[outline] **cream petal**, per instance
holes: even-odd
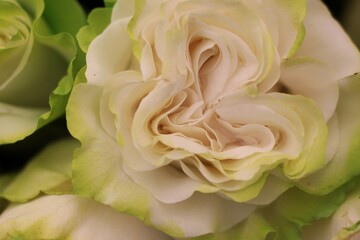
[[[159,140],[168,146],[175,149],[180,148],[178,149],[183,149],[193,154],[205,154],[208,152],[208,148],[204,146],[201,142],[195,139],[190,138],[182,134],[178,133],[173,133],[175,134],[167,135],[161,135],[157,137]]]
[[[177,234],[185,237],[189,237],[201,235],[211,232],[220,232],[228,229],[246,218],[255,210],[255,206],[249,204],[237,203],[218,196],[214,194],[208,194],[196,193],[190,198],[176,204],[166,204],[153,203],[151,206],[154,213],[158,211],[158,214],[152,216],[151,221],[156,224],[161,226],[160,231],[171,227],[171,225],[180,226],[188,231]],[[217,217],[213,218],[212,214],[216,212]]]
[[[359,74],[343,79],[339,83],[340,91],[339,100],[336,111],[336,122],[338,130],[335,137],[338,143],[336,147],[336,153],[330,160],[326,166],[313,174],[302,179],[298,183],[300,187],[311,194],[320,195],[328,194],[344,184],[354,177],[359,175],[360,167],[358,159],[360,147],[358,139],[359,137],[360,98],[359,91],[360,93],[360,81]],[[332,131],[331,125],[329,125],[329,131]]]
[[[322,110],[325,120],[328,120],[333,114],[335,110],[339,95],[338,84],[338,79],[334,78],[335,74],[333,70],[323,63],[317,61],[312,59],[300,58],[294,58],[282,64],[282,73],[280,82],[284,84],[287,89],[293,94],[300,94],[314,100],[320,108]]]
[[[114,5],[112,10],[111,21],[114,22],[119,19],[126,18],[128,18],[132,16],[135,10],[135,6],[136,0],[117,0]]]
[[[287,104],[291,108],[299,114],[305,131],[304,134],[304,142],[300,156],[294,160],[286,161],[284,167],[284,172],[288,178],[295,179],[303,178],[304,176],[316,171],[323,167],[325,163],[326,152],[328,136],[328,128],[324,118],[317,105],[310,99],[297,95],[275,94],[274,95],[281,101]]]
[[[88,239],[90,240],[103,239],[113,240],[118,239],[151,239],[155,240],[164,239],[172,239],[163,233],[149,227],[139,220],[132,216],[120,213],[109,207],[92,200],[73,195],[52,195],[41,197],[25,204],[14,205],[8,208],[0,217],[0,237],[3,239],[10,237],[23,237],[29,239]]]
[[[167,144],[167,140],[168,141],[172,142],[174,140],[170,140],[174,137],[171,136],[176,136],[184,138],[186,142],[186,140],[193,141],[205,147],[209,147],[210,145],[210,137],[207,131],[200,127],[194,126],[179,126],[173,125],[175,126],[167,126],[163,127],[164,132],[170,132],[166,134],[162,134],[159,136],[154,138],[160,141],[161,141],[165,144]],[[169,146],[175,147],[170,144]],[[180,144],[179,147],[181,148]],[[183,148],[186,149],[188,148]]]
[[[276,150],[286,153],[290,158],[294,158],[298,156],[302,148],[304,131],[301,120],[296,112],[290,108],[284,108],[283,104],[274,98],[265,95],[254,98],[244,96],[237,94],[223,99],[215,110],[219,117],[233,124],[245,124],[254,123],[266,125],[270,128],[278,129],[281,133],[281,138],[276,147]]]
[[[170,116],[169,117],[174,124],[183,125],[192,125],[197,123],[206,117],[203,115],[203,111],[204,103],[201,101],[198,102],[196,102],[188,107],[186,106],[182,106],[181,111],[175,113]]]
[[[245,147],[246,146],[253,147],[254,151],[259,152],[265,152],[269,151],[274,148],[275,142],[275,138],[271,130],[263,125],[259,124],[251,124],[253,123],[238,126],[230,124],[222,119],[218,119],[218,124],[214,125],[213,128],[216,135],[220,142],[223,147],[222,151],[230,153],[233,149]],[[250,155],[253,153],[245,154],[246,155]],[[232,156],[228,158],[233,158]]]
[[[275,41],[277,45],[277,50],[281,59],[284,59],[292,56],[296,52],[300,45],[305,33],[302,23],[307,13],[308,8],[305,0],[297,1],[292,1],[290,5],[287,0],[265,0],[258,4],[254,4],[251,0],[251,5],[255,8],[257,13],[260,14],[268,28],[272,32],[272,37]]]
[[[208,161],[197,156],[193,156],[195,157],[187,158],[180,162],[180,165],[184,172],[190,173],[190,176],[198,176],[193,179],[198,179],[205,183],[209,183],[209,185],[213,185],[215,186],[220,183],[226,182],[230,180],[223,169],[221,163],[217,161]],[[200,173],[201,177],[198,177]]]
[[[141,147],[134,145],[134,139],[132,131],[131,133],[131,128],[136,110],[136,107],[144,96],[149,93],[154,86],[153,82],[147,82],[143,84],[141,76],[138,72],[132,71],[123,71],[113,76],[106,84],[104,92],[108,92],[112,95],[108,98],[109,100],[108,105],[104,105],[105,109],[107,106],[111,112],[115,116],[114,123],[118,134],[117,139],[120,148],[122,149],[125,161],[130,166],[135,169],[142,170],[147,170],[157,168],[151,161],[153,159],[159,159],[159,156],[153,153],[142,156],[141,152],[139,150]],[[150,137],[145,135],[148,139],[142,139],[143,142],[147,140],[147,143],[151,145],[152,141]],[[147,128],[147,125],[138,125],[139,128]]]
[[[130,18],[123,18],[113,22],[98,36],[91,42],[86,57],[87,66],[86,75],[87,81],[92,84],[103,85],[109,77],[116,73],[127,69],[130,63],[132,57],[131,46],[131,41],[127,31],[127,26]],[[107,48],[103,46],[112,46]],[[120,40],[122,44],[118,44]],[[102,63],[106,62],[106,64]]]
[[[156,199],[164,203],[170,204],[177,203],[189,198],[196,191],[200,188],[202,184],[191,179],[186,175],[177,169],[170,165],[167,165],[154,170],[148,171],[134,171],[128,168],[124,167],[124,171],[137,183],[151,192]]]
[[[257,197],[247,202],[248,203],[258,205],[267,205],[274,201],[276,199],[287,190],[291,187],[293,186],[293,184],[280,178],[275,176],[275,175],[270,174],[266,180],[266,181],[262,189]]]
[[[148,126],[150,121],[155,114],[166,105],[175,94],[180,91],[182,87],[182,83],[171,83],[163,81],[157,83],[155,87],[149,92],[147,96],[143,98],[139,104],[137,109],[134,115],[134,118],[132,123],[132,127],[131,131],[134,138],[134,142],[139,146],[147,146],[153,142],[152,137],[153,134],[149,132],[150,130]]]
[[[304,40],[297,54],[295,55],[316,59],[329,66],[334,70],[334,79],[341,79],[347,76],[351,75],[360,71],[360,61],[359,52],[356,47],[351,41],[348,35],[344,31],[336,20],[332,18],[329,12],[321,1],[307,0],[307,13],[304,22],[306,33]]]
[[[311,100],[301,96],[290,95],[277,93],[262,95],[252,98],[236,95],[231,98],[224,99],[216,110],[220,117],[232,123],[240,123],[244,124],[248,122],[255,123],[264,124],[280,133],[279,138],[273,150],[284,154],[285,161],[284,170],[287,177],[297,179],[318,169],[324,165],[327,140],[327,126],[316,104]],[[237,111],[242,114],[236,114]]]

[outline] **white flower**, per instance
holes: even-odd
[[[72,134],[82,142],[82,147],[75,158],[74,173],[75,192],[87,195],[146,221],[173,236],[194,236],[226,230],[247,217],[259,205],[270,203],[291,186],[297,185],[309,192],[323,194],[340,185],[346,178],[333,184],[327,174],[316,174],[327,162],[342,163],[345,157],[337,154],[349,151],[337,142],[351,142],[355,135],[342,129],[344,122],[348,121],[350,113],[342,110],[345,102],[354,97],[354,92],[344,96],[344,86],[353,80],[340,80],[359,71],[360,67],[359,53],[341,28],[332,18],[321,2],[316,0],[287,2],[271,0],[249,1],[160,0],[156,1],[134,1],[134,10],[128,2],[118,1],[114,7],[111,23],[89,46],[87,57],[86,83],[75,86],[68,108],[69,128]],[[350,124],[357,125],[358,112]],[[312,181],[312,173],[319,181]]]

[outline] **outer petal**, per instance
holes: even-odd
[[[334,113],[338,99],[338,79],[334,78],[334,71],[326,64],[314,59],[295,57],[287,61],[282,66],[281,83],[293,94],[299,94],[307,97],[315,101],[322,111],[325,120],[328,120]]]
[[[307,11],[306,4],[306,0],[296,0],[291,2],[284,0],[266,0],[258,4],[259,6],[254,5],[263,18],[265,23],[270,30],[272,34],[274,40],[277,45],[279,53],[282,59],[291,57],[298,50],[305,35],[305,30],[303,26],[303,21]],[[263,10],[262,8],[263,4],[265,6]],[[272,12],[271,14],[269,10]]]
[[[0,217],[0,239],[86,239],[90,240],[105,239],[109,240],[128,239],[138,240],[143,239],[159,240],[172,239],[162,233],[144,225],[142,222],[135,218],[115,211],[109,207],[102,205],[92,200],[72,195],[62,195],[58,196],[44,196],[24,204],[10,206]]]
[[[89,46],[93,39],[102,32],[103,32],[106,27],[110,24],[111,20],[111,12],[112,12],[110,8],[97,8],[90,12],[89,16],[88,17],[88,25],[80,29],[76,36],[80,47],[82,51],[87,52]]]
[[[317,59],[331,67],[335,71],[334,75],[335,79],[340,79],[360,71],[360,61],[359,52],[356,47],[338,23],[331,17],[329,12],[321,1],[315,0],[307,0],[307,14],[304,21],[306,31],[306,35],[297,55],[298,56],[303,56]]]
[[[116,21],[118,19],[123,18],[127,18],[132,16],[134,12],[135,8],[135,4],[136,0],[117,0],[113,8],[112,17],[112,21]]]
[[[71,192],[71,162],[73,150],[79,145],[74,139],[67,139],[52,144],[34,158],[30,162],[23,171],[16,175],[14,179],[1,191],[1,196],[12,202],[24,202],[37,196],[40,192],[49,193],[67,193]]]
[[[131,51],[131,43],[130,38],[127,33],[127,26],[129,19],[120,19],[110,25],[105,30],[101,35],[94,39],[89,47],[87,55],[87,69],[86,76],[89,83],[98,84],[103,84],[109,76],[121,71],[126,70],[130,62],[132,54]],[[113,46],[108,48],[104,48],[104,46]],[[121,39],[121,44],[119,44],[119,39]],[[116,52],[116,54],[112,53]],[[106,64],[102,63],[106,62]]]
[[[0,144],[11,143],[23,138],[33,133],[36,128],[37,124],[37,117],[43,113],[43,109],[27,109],[16,107],[6,104],[0,103]]]
[[[360,131],[360,79],[359,74],[345,79],[340,82],[340,87],[339,100],[335,114],[337,118],[339,133],[338,140],[338,144],[335,155],[323,169],[303,179],[298,183],[301,188],[313,194],[325,194],[332,191],[360,173],[360,161],[358,160],[360,157],[360,143],[359,139]]]
[[[320,106],[327,121],[331,117],[334,112],[338,96],[338,80],[351,75],[360,71],[360,56],[359,52],[339,24],[332,17],[321,1],[311,0],[307,0],[307,14],[304,21],[306,32],[304,40],[294,58],[290,59],[283,64],[283,69],[282,76],[280,80],[292,94],[300,94],[314,99]]]
[[[301,228],[305,225],[310,224],[315,220],[320,218],[327,217],[336,211],[339,206],[345,199],[345,192],[348,191],[352,184],[346,185],[327,195],[323,196],[316,196],[308,194],[296,188],[292,188],[286,192],[271,204],[263,208],[259,209],[251,215],[244,221],[235,226],[229,230],[220,233],[204,235],[196,238],[191,238],[191,240],[214,240],[243,239],[252,239],[287,240],[301,240],[299,239],[307,240],[312,238],[301,238]]]
[[[360,193],[360,184],[347,197],[345,201],[339,208],[332,216],[328,218],[322,219],[308,226],[303,229],[303,239],[310,240],[326,240],[330,239],[335,240],[345,240],[349,239],[354,240],[359,239],[360,235],[360,199],[359,201]]]
[[[90,44],[87,55],[87,64],[88,68],[86,75],[88,82],[96,84],[103,84],[106,78],[118,72],[125,70],[129,67],[132,57],[132,44],[127,30],[130,19],[134,11],[135,4],[135,0],[127,1],[120,0],[116,2],[111,15],[111,23],[102,31],[108,21],[109,13],[106,9],[98,9],[97,11],[90,15],[89,20],[90,26],[85,27],[79,34],[80,43],[86,51],[87,45],[97,32],[97,34],[102,33],[101,35],[97,36]],[[105,49],[103,46],[112,46]],[[102,63],[106,61],[106,65]]]
[[[235,203],[213,194],[203,194],[197,193],[188,199],[179,203],[171,204],[166,204],[157,200],[145,189],[136,184],[122,170],[122,159],[119,145],[111,138],[105,132],[101,127],[99,118],[98,118],[101,87],[87,84],[80,84],[75,87],[68,106],[67,116],[71,133],[82,142],[82,148],[76,152],[73,167],[73,186],[75,193],[82,195],[89,196],[118,210],[135,216],[171,235],[178,237],[184,237],[195,236],[212,232],[222,231],[229,228],[245,218],[255,209],[252,205]],[[85,116],[87,121],[82,121]]]

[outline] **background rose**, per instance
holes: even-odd
[[[316,194],[325,194],[344,183],[360,170],[354,167],[348,175],[348,164],[354,158],[347,158],[348,154],[354,154],[355,148],[349,149],[346,145],[357,135],[344,130],[338,135],[337,128],[342,130],[345,123],[356,127],[357,117],[349,120],[354,105],[350,106],[348,100],[353,99],[358,87],[353,84],[355,78],[348,78],[339,85],[339,80],[359,71],[359,55],[356,49],[319,1],[308,1],[305,16],[305,1],[298,1],[292,5],[265,0],[262,4],[250,2],[207,2],[208,9],[203,9],[204,1],[143,2],[137,3],[133,19],[131,5],[118,1],[114,8],[111,23],[91,44],[87,56],[87,83],[76,87],[68,108],[69,127],[73,135],[84,143],[74,162],[74,188],[77,193],[93,197],[118,209],[136,216],[175,236],[192,236],[225,230],[247,217],[254,207],[249,204],[268,204],[294,183]],[[330,166],[343,165],[338,171],[345,178],[330,180],[327,168],[319,176],[316,171],[325,165],[330,160]],[[90,26],[81,32],[78,38],[89,41],[98,29]],[[237,204],[212,194],[213,191],[239,202],[253,200],[247,203]],[[192,222],[185,222],[184,210],[192,212]],[[218,216],[214,205],[222,209],[226,217]],[[235,115],[233,110],[252,113],[245,116]],[[337,36],[335,43],[328,41],[329,36]],[[355,86],[350,94],[346,94],[349,85]],[[96,11],[89,19],[105,13]],[[215,8],[219,16],[211,18]],[[227,208],[233,215],[226,215]],[[235,31],[243,29],[247,34]],[[121,38],[122,45],[115,44]],[[98,159],[107,160],[106,165]],[[213,209],[204,215],[206,209]],[[215,34],[225,32],[220,37]],[[84,125],[84,115],[88,121]],[[306,177],[315,171],[314,176]],[[114,46],[107,49],[102,46]],[[132,46],[134,55],[129,50]]]
[[[85,22],[84,12],[76,2],[71,0],[63,1],[28,1],[16,0],[12,1],[2,0],[0,4],[1,13],[0,18],[0,47],[0,65],[2,70],[0,76],[0,121],[1,125],[0,136],[0,144],[16,142],[31,134],[38,128],[58,117],[63,113],[72,84],[72,75],[77,71],[71,67],[68,69],[69,63],[76,55],[76,45],[72,37]]]

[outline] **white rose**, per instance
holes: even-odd
[[[74,169],[74,184],[75,192],[89,196],[140,218],[173,236],[194,236],[227,230],[248,216],[259,205],[270,203],[291,186],[297,185],[310,192],[320,194],[340,185],[346,178],[333,184],[320,174],[320,181],[310,181],[308,176],[323,168],[327,162],[346,162],[337,155],[346,149],[337,142],[350,142],[355,136],[341,129],[343,122],[349,118],[349,113],[339,113],[341,98],[348,99],[341,90],[340,79],[358,72],[360,67],[359,53],[340,27],[331,17],[321,2],[316,0],[287,2],[274,0],[254,1],[230,1],[179,0],[175,1],[134,1],[135,10],[128,2],[118,1],[114,7],[111,23],[90,45],[87,55],[86,83],[78,85],[73,92],[68,108],[69,127],[72,134],[82,142],[82,147],[75,158]]]

